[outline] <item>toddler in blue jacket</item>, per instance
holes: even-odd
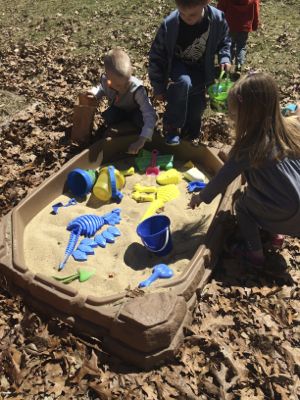
[[[221,69],[230,70],[230,51],[231,43],[227,23],[222,12],[209,5],[210,0],[175,0],[177,9],[164,19],[151,46],[149,57],[149,76],[154,92],[154,96],[157,101],[167,101],[163,121],[166,138],[166,143],[170,145],[179,145],[181,135],[188,136],[191,141],[199,142],[202,115],[206,106],[205,93],[206,86],[213,82],[214,78],[215,55],[218,54]]]

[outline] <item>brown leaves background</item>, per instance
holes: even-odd
[[[174,362],[149,372],[141,372],[103,351],[100,339],[76,335],[66,323],[45,315],[38,314],[8,286],[4,277],[0,277],[0,399],[116,399],[120,400],[219,399],[286,399],[297,400],[300,395],[300,351],[299,270],[300,258],[299,239],[288,238],[281,253],[288,264],[288,276],[275,279],[259,276],[233,260],[222,257],[212,280],[198,296],[198,305],[195,311],[193,325],[185,330],[185,340]],[[23,40],[17,43],[8,41],[0,51],[1,122],[0,127],[0,214],[4,215],[31,191],[81,149],[78,145],[69,141],[73,105],[77,92],[96,83],[100,72],[99,55],[78,57],[72,53],[72,45],[66,29],[66,34],[46,39],[39,44],[32,44]],[[206,141],[220,148],[220,142],[230,143],[227,121],[222,114],[208,114],[203,127]],[[282,102],[294,101],[299,90],[299,73],[295,72],[285,78],[281,86]],[[140,53],[135,65],[138,76],[145,76],[147,44],[139,38],[137,49]],[[5,94],[13,93],[22,100],[17,113],[5,113]],[[278,34],[273,40],[276,51],[284,50],[294,36]],[[143,37],[148,43],[153,35],[146,30]],[[117,36],[121,32],[113,31],[113,35]],[[264,26],[260,35],[264,35]]]

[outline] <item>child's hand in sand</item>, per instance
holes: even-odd
[[[146,141],[146,138],[140,136],[138,140],[132,143],[129,147],[127,152],[129,153],[127,154],[137,154],[143,147]]]
[[[189,207],[193,209],[196,207],[197,207],[204,201],[201,198],[201,197],[200,193],[196,194],[193,194],[189,204]]]

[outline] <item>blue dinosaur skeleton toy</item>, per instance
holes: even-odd
[[[64,260],[59,264],[58,271],[62,270],[65,266],[68,259],[73,252],[80,236],[83,235],[86,237],[90,237],[94,235],[103,226],[107,224],[113,226],[116,224],[120,223],[121,218],[120,215],[121,209],[116,207],[112,212],[105,214],[102,216],[93,215],[89,214],[80,216],[74,219],[68,224],[67,229],[71,232],[68,244],[65,253]]]

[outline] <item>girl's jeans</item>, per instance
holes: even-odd
[[[246,46],[248,38],[248,32],[230,32],[232,42],[231,47],[231,57],[232,61],[235,57],[235,64],[238,65],[242,65],[245,63],[246,51]]]
[[[168,130],[181,128],[183,133],[190,136],[192,138],[198,138],[200,133],[202,115],[206,106],[204,75],[201,71],[199,66],[190,66],[176,60],[175,59],[170,76],[171,81],[168,87],[166,98],[167,102],[166,109],[163,120],[164,125]]]

